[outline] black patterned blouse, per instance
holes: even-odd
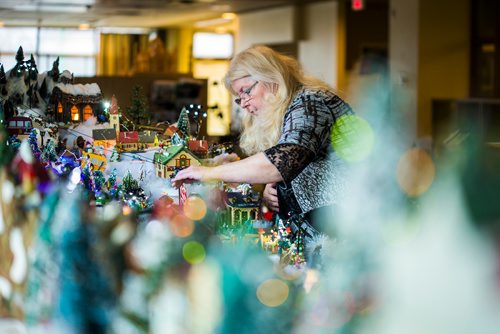
[[[314,91],[307,89],[303,89],[298,92],[285,114],[282,134],[277,144],[263,152],[279,171],[283,179],[277,186],[280,211],[280,215],[284,218],[292,214],[306,213],[317,208],[339,203],[345,190],[346,170],[346,165],[335,153],[331,145],[330,132],[333,125],[340,116],[354,113],[349,105],[333,93],[325,91]]]

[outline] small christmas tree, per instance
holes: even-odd
[[[106,180],[102,171],[98,170],[97,170],[93,172],[94,180],[94,191],[96,192],[100,192],[105,184],[106,184]]]
[[[0,125],[0,166],[7,164],[11,161],[13,154],[12,148],[9,142],[9,137],[7,132],[3,124],[1,122]]]
[[[184,138],[189,137],[190,131],[190,123],[189,116],[188,112],[186,108],[182,108],[182,109],[179,116],[177,124],[177,128],[179,129],[182,134]]]
[[[3,65],[0,65],[0,85],[5,85],[7,82],[7,80],[5,72]]]
[[[16,77],[18,78],[22,77],[26,68],[24,61],[24,53],[22,47],[20,46],[16,54],[15,58],[17,63],[16,64],[12,70],[11,69],[10,76],[12,78]]]
[[[15,154],[18,150],[21,144],[21,142],[17,137],[16,135],[13,135],[9,137],[7,145],[11,147],[13,154]]]
[[[57,59],[53,62],[53,66],[51,70],[47,72],[48,76],[52,78],[54,82],[57,82],[59,79],[60,74],[59,67],[59,57],[57,57]]]
[[[130,171],[127,171],[127,174],[124,176],[123,181],[123,189],[124,193],[133,193],[137,192],[140,188],[137,180],[134,179]]]
[[[110,198],[116,198],[117,196],[118,187],[117,180],[117,170],[118,169],[114,168],[111,173],[107,181],[107,186]]]
[[[171,144],[174,145],[185,145],[185,141],[177,134],[179,133],[174,133],[174,134],[171,139]]]
[[[49,139],[46,144],[41,156],[44,162],[48,163],[57,161],[58,157],[56,151],[55,145],[53,140]]]
[[[40,151],[37,140],[37,131],[34,129],[31,130],[28,140],[34,155],[34,156],[38,158],[39,157],[41,152]]]
[[[128,118],[136,124],[144,124],[149,122],[150,116],[149,110],[146,99],[143,93],[142,87],[136,84],[133,88],[131,103],[131,106],[127,108],[127,112]]]
[[[121,161],[120,160],[120,155],[115,146],[112,150],[109,160],[111,162]]]
[[[24,54],[22,46],[20,46],[17,51],[15,59],[16,59],[17,63],[22,63],[24,59]]]

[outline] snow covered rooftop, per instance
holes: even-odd
[[[64,93],[76,96],[77,95],[91,96],[100,95],[101,93],[100,87],[99,87],[97,83],[83,84],[67,84],[59,83],[54,87],[58,87]]]

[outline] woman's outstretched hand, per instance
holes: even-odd
[[[197,181],[207,181],[206,173],[209,167],[197,166],[190,166],[190,167],[180,170],[177,174],[172,180],[172,185],[178,189],[183,183],[189,183]]]

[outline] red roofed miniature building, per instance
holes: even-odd
[[[206,140],[189,140],[188,143],[188,149],[194,153],[200,158],[205,158],[208,154],[208,141]]]
[[[137,151],[138,149],[139,137],[139,133],[136,131],[129,131],[127,132],[120,132],[119,135],[119,140],[120,150],[123,151]]]

